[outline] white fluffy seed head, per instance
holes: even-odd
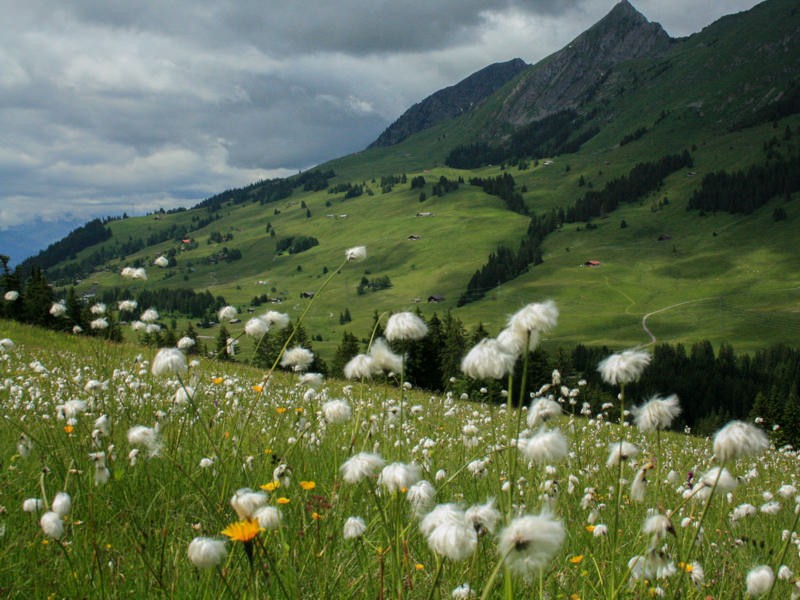
[[[427,326],[423,320],[415,314],[410,312],[401,312],[393,314],[389,318],[384,332],[387,340],[391,341],[402,340],[418,340],[425,336],[428,330]]]
[[[188,367],[185,355],[177,348],[161,348],[153,359],[151,370],[154,375],[158,376],[185,373],[188,369]]]
[[[188,549],[188,557],[194,566],[205,569],[219,566],[227,555],[227,549],[224,541],[205,537],[196,537],[190,543]]]
[[[44,513],[40,519],[40,525],[45,535],[46,536],[53,539],[59,539],[63,536],[64,530],[64,524],[61,516],[57,513],[53,511],[49,511]]]

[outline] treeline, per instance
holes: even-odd
[[[530,266],[542,263],[542,244],[546,236],[568,222],[586,220],[614,210],[620,202],[633,202],[662,186],[664,177],[679,169],[693,165],[691,156],[687,150],[680,154],[666,156],[655,162],[636,164],[627,175],[612,180],[600,191],[589,191],[566,211],[559,209],[544,215],[534,215],[516,252],[503,244],[490,254],[485,264],[473,274],[458,301],[459,306],[478,300],[492,289],[525,273]],[[496,178],[495,184],[514,180],[509,174]]]
[[[664,178],[682,168],[689,168],[693,166],[693,159],[688,151],[684,150],[681,154],[667,155],[654,162],[636,164],[627,175],[616,178],[608,182],[600,191],[589,190],[566,211],[566,222],[588,221],[592,218],[604,215],[615,210],[620,203],[629,203],[637,201],[647,194],[660,188],[663,184]]]
[[[112,234],[100,219],[94,219],[72,231],[59,241],[49,245],[46,249],[39,252],[35,257],[28,258],[19,264],[25,272],[29,272],[33,265],[45,270],[64,260],[75,256],[78,252],[110,238]]]
[[[710,341],[701,341],[690,346],[659,344],[653,348],[653,358],[639,382],[626,386],[626,395],[631,403],[640,404],[654,395],[677,394],[683,411],[672,426],[679,431],[688,426],[695,434],[710,435],[731,419],[758,420],[772,435],[777,443],[800,447],[800,349],[778,344],[752,354],[737,354],[729,344],[723,344],[716,351]],[[394,351],[407,353],[405,379],[417,387],[438,391],[468,392],[475,394],[482,387],[492,392],[485,397],[499,400],[499,391],[507,386],[508,381],[476,381],[465,378],[460,370],[461,359],[473,345],[490,335],[481,324],[470,330],[449,311],[442,316],[435,314],[426,320],[429,332],[422,340],[402,346],[395,344]],[[538,349],[530,353],[528,379],[523,398],[550,381],[553,369],[558,369],[566,386],[574,388],[581,379],[586,381],[575,406],[565,405],[565,411],[579,412],[584,402],[588,403],[593,414],[597,414],[605,402],[616,402],[616,389],[604,384],[597,370],[598,363],[613,352],[608,348],[579,345],[571,349],[562,348],[551,352]],[[344,366],[353,356],[366,350],[368,338],[360,339],[346,331],[331,362],[331,375],[340,377]],[[521,382],[522,360],[518,360],[514,386]],[[378,337],[383,334],[375,314],[373,326]],[[520,396],[517,388],[514,401]]]
[[[484,178],[477,177],[469,179],[470,185],[481,187],[486,194],[498,196],[502,200],[508,209],[519,214],[526,215],[530,214],[525,203],[522,194],[517,191],[515,179],[509,173],[504,173],[496,177]]]
[[[225,191],[209,198],[197,204],[194,208],[201,208],[206,207],[216,212],[225,204],[237,205],[249,202],[257,202],[264,204],[275,202],[289,197],[295,188],[300,187],[307,191],[312,190],[316,191],[326,189],[328,180],[336,176],[333,170],[324,171],[316,170],[310,170],[288,178],[277,178],[260,181],[244,187]]]
[[[788,199],[791,194],[800,190],[800,153],[787,158],[782,158],[759,165],[752,166],[746,171],[741,170],[731,173],[720,171],[708,174],[703,177],[700,188],[694,192],[688,203],[687,209],[711,212],[720,210],[732,213],[748,214],[767,203],[771,199],[781,195]]]
[[[57,317],[51,313],[51,308],[56,300],[54,293],[43,271],[35,265],[30,268],[29,274],[24,275],[19,265],[13,272],[8,269],[9,256],[0,255],[0,264],[2,268],[2,277],[0,277],[0,318],[5,318],[58,331],[72,331],[75,326],[79,327],[81,332],[115,341],[121,340],[122,336],[118,323],[112,314],[106,316],[106,327],[99,329],[90,328],[90,322],[98,317],[91,314],[88,306],[77,297],[74,288],[70,288],[64,301],[65,314]]]
[[[543,263],[541,247],[545,237],[560,226],[563,220],[555,210],[543,215],[535,215],[531,218],[525,235],[521,241],[516,252],[507,247],[502,245],[489,255],[486,263],[472,275],[468,283],[465,292],[459,297],[458,306],[462,306],[466,304],[480,299],[490,290],[526,272],[530,266]]]
[[[115,307],[118,301],[136,299],[139,308],[131,317],[150,307],[156,307],[160,312],[177,313],[194,318],[213,321],[218,310],[227,304],[223,296],[213,296],[208,290],[199,292],[186,288],[171,289],[165,288],[133,292],[127,288],[113,287],[102,291],[99,296],[99,300],[111,307]]]
[[[580,117],[576,111],[570,109],[556,113],[522,127],[513,133],[508,142],[502,145],[493,146],[485,142],[478,142],[457,146],[450,151],[444,161],[447,166],[463,169],[472,169],[487,165],[519,161],[524,158],[539,158],[577,152],[581,146],[599,132],[599,128],[585,125],[594,117],[594,112]]]
[[[319,240],[312,236],[305,236],[300,235],[296,236],[292,236],[280,239],[276,244],[276,253],[279,254],[286,252],[290,254],[297,254],[316,246],[319,245]]]
[[[696,433],[705,435],[712,433],[731,419],[759,420],[770,431],[778,444],[790,444],[800,448],[800,349],[782,345],[775,345],[752,354],[737,354],[731,345],[723,344],[715,351],[710,341],[702,341],[687,347],[682,344],[659,344],[654,347],[652,363],[645,369],[639,382],[625,387],[628,397],[644,400],[655,394],[677,394],[681,400],[682,412],[674,424],[678,429],[688,425]],[[596,369],[597,362],[609,354],[608,348],[590,348],[580,345],[572,351],[572,368],[591,382],[600,385],[600,379]]]

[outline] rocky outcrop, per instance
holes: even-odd
[[[672,40],[659,24],[650,22],[626,0],[622,0],[602,19],[562,49],[529,68],[503,103],[498,120],[517,127],[566,109],[577,108],[605,79],[613,67],[627,60],[660,55],[668,49]]]
[[[517,58],[506,62],[492,64],[471,75],[457,84],[441,90],[413,106],[384,131],[369,147],[377,147],[390,146],[399,142],[411,135],[470,110],[504,85],[528,66],[523,60]]]

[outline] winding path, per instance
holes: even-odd
[[[649,342],[643,346],[648,346],[656,343],[657,339],[656,337],[647,326],[647,320],[650,316],[676,308],[685,305],[715,299],[712,297],[706,297],[708,298],[695,299],[681,302],[649,312],[642,317],[642,327],[645,332],[650,338],[650,342]]]

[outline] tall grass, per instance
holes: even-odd
[[[616,424],[619,406],[580,415],[565,414],[546,426],[560,428],[570,441],[567,459],[554,465],[529,465],[510,436],[519,417],[512,407],[405,390],[405,419],[397,418],[400,389],[329,381],[316,391],[300,386],[295,375],[275,373],[265,385],[262,372],[235,365],[203,361],[181,377],[155,377],[150,370],[150,356],[95,340],[75,340],[8,326],[18,343],[1,354],[3,425],[0,431],[0,590],[5,597],[140,597],[433,598],[482,596],[487,598],[744,597],[746,572],[757,565],[787,566],[792,576],[775,581],[772,598],[790,598],[799,567],[796,512],[797,456],[791,449],[769,450],[758,457],[727,461],[725,465],[739,480],[734,491],[698,494],[700,476],[714,465],[710,441],[679,433],[646,436],[628,423]],[[541,514],[564,525],[566,538],[542,569],[519,575],[502,563],[497,536],[516,516]],[[499,523],[478,529],[475,549],[466,558],[447,556],[420,531],[420,520],[437,505],[453,503],[465,509],[493,499],[499,510]],[[228,540],[220,532],[239,519],[229,501],[242,487],[265,493],[265,504],[280,511],[280,526],[261,531],[249,542]],[[379,469],[352,484],[343,480],[342,463],[358,452],[376,453],[387,463],[403,463],[413,474],[395,489],[378,480]],[[197,569],[186,554],[190,542],[201,535],[226,542],[227,554],[215,568]],[[38,522],[58,491],[70,493],[73,502],[59,539],[47,536]],[[660,480],[648,483],[643,503],[632,500],[628,491],[636,472],[650,460],[659,465]],[[132,447],[127,434],[136,425],[155,427],[161,448]],[[636,445],[642,453],[614,467],[606,467],[608,449],[623,440]],[[430,481],[436,493],[428,504],[412,506],[407,492],[418,477]],[[667,516],[675,530],[657,539],[641,530],[645,519],[655,513]],[[331,399],[345,399],[358,421],[326,419],[324,405]],[[362,536],[345,538],[344,528],[349,517],[361,517],[366,527]],[[97,452],[105,452],[110,479],[96,483]],[[174,394],[185,385],[194,389],[192,403],[176,403]],[[92,434],[102,413],[110,418],[110,435]],[[40,510],[23,512],[23,502],[31,497],[43,500]],[[82,399],[86,408],[71,415],[66,403]],[[554,385],[554,400],[566,401]],[[525,551],[521,543],[505,553]],[[626,407],[642,399],[626,398]],[[245,429],[241,420],[252,410]]]

